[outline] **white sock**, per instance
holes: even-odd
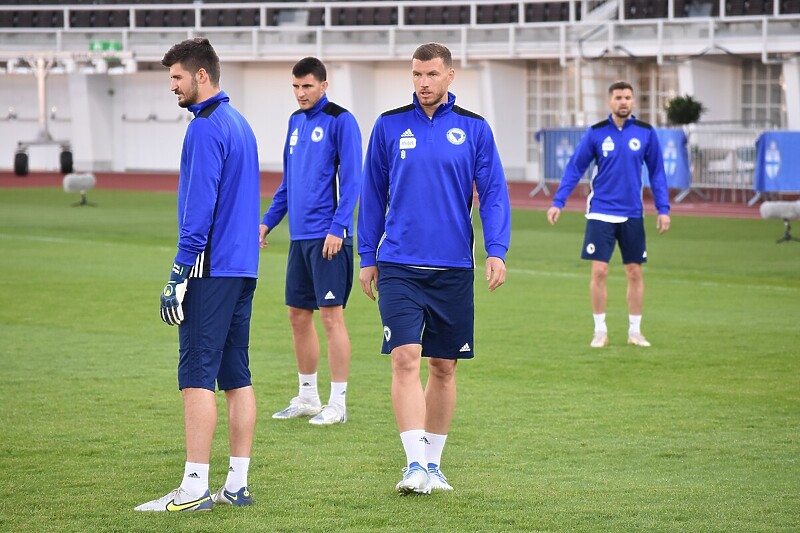
[[[629,335],[640,334],[640,328],[642,316],[640,315],[629,315]]]
[[[408,465],[415,462],[424,467],[426,464],[426,445],[424,440],[425,434],[424,429],[415,429],[400,433],[400,437],[406,454]]]
[[[201,498],[208,490],[208,482],[209,464],[192,463],[187,461],[185,464],[185,471],[183,479],[181,483],[181,488],[194,498]]]
[[[247,480],[250,458],[248,457],[237,457],[231,456],[229,466],[225,487],[230,492],[235,492],[248,485]]]
[[[447,435],[434,434],[426,431],[425,436],[428,442],[426,455],[428,464],[434,463],[438,467],[441,463],[441,456],[447,437]]]
[[[595,326],[594,332],[597,333],[604,332],[602,333],[607,333],[606,318],[606,313],[601,313],[597,314],[593,314]]]
[[[336,404],[340,405],[345,408],[346,404],[346,398],[347,382],[331,382],[331,390],[328,404]]]
[[[299,397],[314,403],[320,403],[317,386],[317,373],[315,373],[306,375],[298,373],[299,379]]]

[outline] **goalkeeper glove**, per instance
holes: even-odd
[[[169,325],[178,325],[183,321],[184,317],[182,308],[182,304],[187,288],[187,278],[190,270],[189,266],[174,263],[171,271],[169,280],[166,285],[160,297],[161,311],[161,317],[164,322]]]

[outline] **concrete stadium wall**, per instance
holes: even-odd
[[[71,142],[76,171],[177,171],[183,137],[190,114],[176,105],[176,98],[169,90],[169,79],[166,69],[156,66],[151,69],[124,75],[88,74],[50,74],[46,81],[48,130],[54,139]],[[456,63],[456,77],[451,89],[456,95],[458,104],[486,117],[494,129],[501,154],[511,179],[520,178],[525,165],[525,62],[497,62],[473,63],[464,67]],[[262,170],[280,170],[288,116],[297,109],[291,88],[291,62],[279,63],[223,63],[220,86],[231,96],[231,101],[249,120],[257,136]],[[382,111],[410,103],[413,91],[409,61],[390,62],[328,62],[329,98],[352,111],[359,123],[365,149],[375,120]],[[0,169],[12,169],[17,142],[35,140],[39,132],[37,86],[34,74],[7,74],[0,77],[0,119],[12,108],[18,117],[14,120],[0,120]],[[30,170],[59,170],[59,146],[31,146],[29,160]]]

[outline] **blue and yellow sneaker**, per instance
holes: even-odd
[[[253,499],[248,487],[243,487],[236,492],[230,492],[223,485],[211,498],[215,504],[246,506],[253,505]]]
[[[208,490],[199,498],[192,498],[186,491],[179,487],[162,497],[140,505],[135,508],[135,511],[153,511],[172,512],[195,511],[211,511],[213,505],[211,496]]]

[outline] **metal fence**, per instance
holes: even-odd
[[[693,193],[707,200],[713,194],[717,200],[725,202],[742,202],[755,203],[759,197],[754,190],[754,177],[756,162],[756,142],[764,128],[728,127],[704,127],[697,125],[687,128],[687,148],[692,181],[688,188],[679,191],[673,201],[678,204]],[[585,130],[572,128],[556,128],[536,137],[539,142],[537,186],[529,192],[531,197],[541,193],[549,196],[552,189],[557,187],[569,158],[579,138]]]
[[[675,198],[675,202],[680,202],[694,191],[704,197],[708,197],[708,191],[718,190],[720,200],[725,201],[728,192],[733,203],[740,197],[743,202],[754,195],[754,174],[756,162],[756,142],[763,129],[749,128],[690,128],[688,134],[688,146],[692,179],[690,188],[679,193]]]

